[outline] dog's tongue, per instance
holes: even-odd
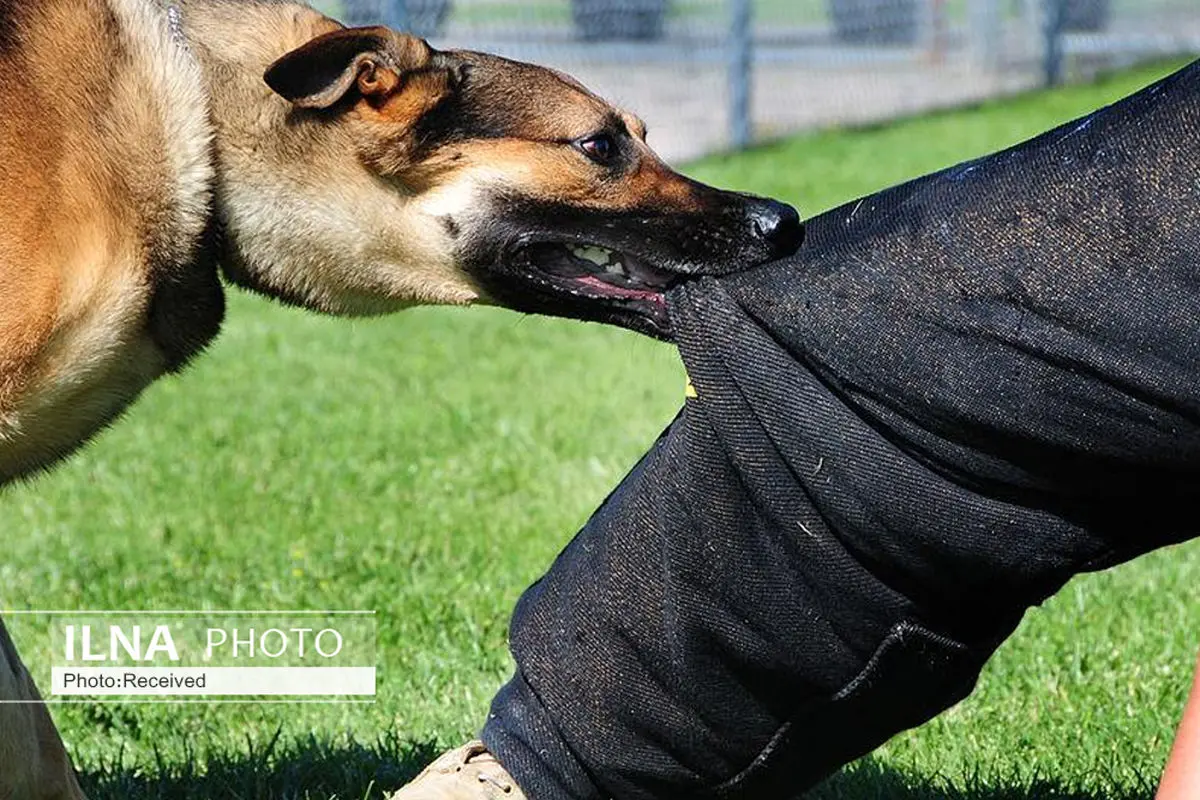
[[[594,275],[590,274],[575,278],[578,282],[606,296],[615,298],[647,300],[662,304],[666,302],[662,293],[657,291],[641,289],[635,289],[608,282]]]

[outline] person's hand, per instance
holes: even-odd
[[[1195,681],[1179,727],[1173,747],[1155,800],[1195,800],[1200,797],[1200,663],[1198,663]]]

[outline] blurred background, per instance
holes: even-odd
[[[686,160],[807,129],[874,122],[1090,76],[1147,59],[1200,51],[1200,15],[1197,0],[324,0],[321,9],[351,23],[383,22],[428,38],[437,46],[479,49],[554,66],[579,77],[592,89],[645,117],[652,131],[652,144],[670,161]]]

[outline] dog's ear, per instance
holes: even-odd
[[[263,78],[272,90],[300,108],[323,109],[332,106],[353,91],[364,97],[382,100],[402,88],[405,72],[427,66],[433,57],[433,49],[423,40],[409,35],[397,33],[385,27],[347,28],[322,35],[283,56],[268,67]]]

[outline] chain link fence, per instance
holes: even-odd
[[[975,101],[1063,80],[1073,80],[1149,58],[1200,53],[1200,0],[325,0],[319,8],[352,23],[384,22],[429,38],[435,46],[472,48],[553,66],[577,76],[597,92],[647,119],[652,144],[669,159],[679,161],[809,128],[872,122]]]

